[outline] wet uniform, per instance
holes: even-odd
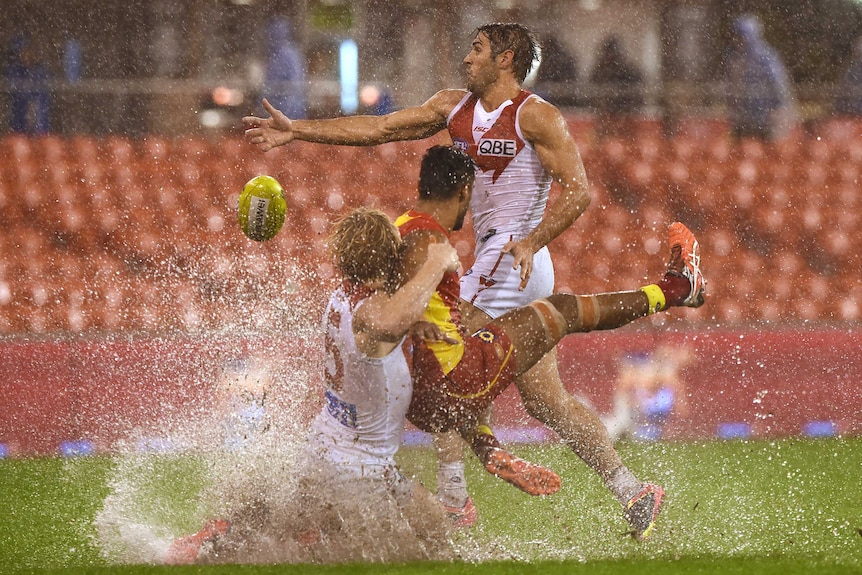
[[[398,497],[409,495],[413,489],[412,483],[401,475],[396,466],[394,456],[401,442],[404,421],[411,398],[412,388],[408,363],[399,344],[384,358],[369,358],[357,349],[353,332],[353,316],[368,294],[358,293],[347,286],[343,286],[333,293],[324,316],[326,389],[324,407],[314,421],[306,449],[335,467],[338,474],[349,481],[351,477],[378,479],[384,481],[388,489]]]
[[[513,345],[506,334],[494,326],[483,328],[471,336],[465,336],[462,330],[459,303],[460,287],[457,272],[446,272],[426,308],[424,319],[438,326],[443,333],[459,342],[455,344],[442,341],[428,342],[414,338],[411,349],[413,389],[413,398],[407,416],[409,421],[422,430],[432,432],[456,429],[463,424],[474,422],[499,394],[514,381],[515,366]],[[395,223],[403,237],[417,230],[436,231],[448,235],[445,229],[430,215],[411,210],[399,217]]]
[[[552,178],[543,167],[534,149],[525,139],[519,128],[518,115],[525,102],[538,97],[523,89],[515,99],[508,100],[495,110],[487,113],[476,95],[468,92],[448,116],[447,126],[455,146],[469,155],[477,165],[476,178],[470,209],[476,238],[475,263],[461,278],[461,297],[495,318],[511,310],[553,293],[554,281],[553,267],[547,247],[540,249],[534,256],[531,277],[524,291],[519,291],[520,270],[513,270],[513,256],[499,251],[507,242],[524,238],[540,223],[547,203]]]

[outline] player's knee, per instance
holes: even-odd
[[[598,326],[601,320],[601,307],[597,297],[592,295],[553,294],[545,300],[536,300],[546,302],[563,322],[564,333],[579,333],[592,331]]]
[[[595,295],[590,295],[586,296],[575,296],[578,310],[577,332],[588,332],[594,330],[598,325],[601,318],[601,310],[599,302]]]
[[[567,322],[566,318],[549,299],[542,298],[532,302],[527,306],[533,309],[537,316],[544,332],[544,336],[554,342],[559,341],[567,332]]]

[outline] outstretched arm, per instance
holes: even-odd
[[[338,145],[375,145],[393,141],[416,140],[432,136],[445,128],[448,115],[465,93],[461,90],[443,90],[434,95],[422,105],[401,110],[382,116],[359,115],[320,120],[291,120],[264,99],[263,104],[270,117],[266,119],[248,115],[242,119],[246,139],[264,152],[295,140]]]
[[[515,259],[514,267],[521,270],[521,289],[525,288],[531,272],[533,255],[566,230],[586,209],[590,202],[588,180],[578,148],[568,129],[565,119],[557,108],[545,101],[536,101],[524,106],[520,119],[520,127],[526,138],[534,147],[543,166],[562,187],[562,191],[553,203],[549,204],[542,221],[529,235],[519,241],[507,243],[503,251],[512,253]]]

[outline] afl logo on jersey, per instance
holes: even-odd
[[[486,343],[493,343],[495,339],[494,333],[487,329],[482,328],[472,335],[478,338],[482,341]]]
[[[478,154],[481,156],[489,156],[513,158],[517,153],[517,144],[515,140],[493,139],[481,139],[478,144]]]
[[[467,153],[468,148],[469,144],[465,139],[461,138],[454,138],[453,141],[453,147],[459,151],[463,153]]]

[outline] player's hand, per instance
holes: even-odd
[[[513,257],[513,269],[516,270],[520,269],[520,275],[521,281],[519,287],[519,291],[523,291],[528,283],[532,270],[534,250],[532,244],[525,239],[507,242],[501,249],[501,253],[511,253]]]
[[[265,152],[278,146],[284,145],[292,141],[294,137],[291,120],[284,114],[269,103],[265,98],[262,103],[266,111],[270,114],[270,118],[259,118],[255,116],[246,116],[241,119],[245,130],[245,137],[250,143],[255,145]]]
[[[447,272],[456,271],[460,267],[460,262],[457,251],[449,242],[435,242],[428,244],[427,259],[442,268]]]
[[[421,338],[427,341],[442,341],[451,344],[458,344],[459,341],[446,335],[437,325],[427,321],[419,321],[411,326],[409,334],[412,336]]]

